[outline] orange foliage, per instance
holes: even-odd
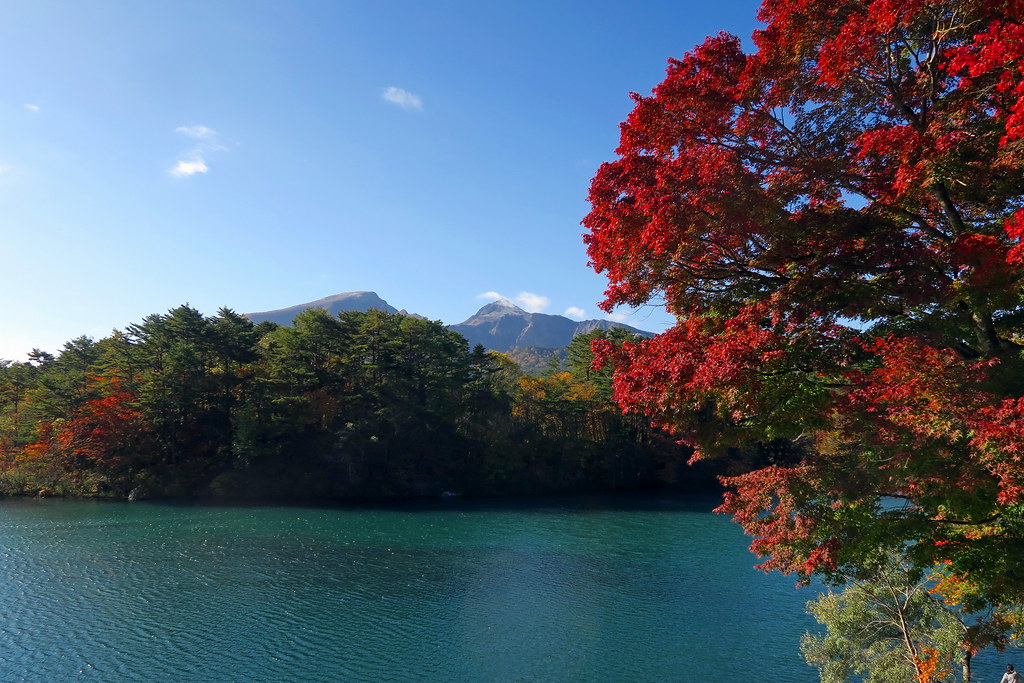
[[[922,651],[923,656],[914,655],[914,662],[915,668],[918,672],[914,679],[919,683],[930,683],[942,680],[948,676],[950,672],[948,668],[940,668],[939,663],[939,652],[931,648],[923,648]]]

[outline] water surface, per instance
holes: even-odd
[[[799,655],[799,636],[815,624],[802,611],[813,592],[795,589],[791,578],[755,572],[745,537],[728,519],[709,513],[714,500],[619,496],[491,503],[448,501],[426,505],[336,508],[50,501],[0,501],[0,680],[25,681],[702,681],[755,680],[781,682],[818,680]]]

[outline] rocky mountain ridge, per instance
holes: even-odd
[[[650,333],[621,323],[596,319],[576,321],[561,315],[528,312],[506,299],[499,299],[480,308],[474,315],[462,322],[447,326],[466,337],[471,346],[482,344],[486,349],[504,352],[523,347],[560,348],[568,345],[574,336],[598,329],[624,328],[642,336],[654,336]],[[373,309],[406,315],[416,315],[396,308],[372,291],[357,291],[337,294],[310,302],[281,309],[243,314],[255,323],[266,321],[289,326],[298,313],[309,308],[323,308],[333,315],[345,310],[365,311]]]
[[[390,313],[397,313],[419,317],[404,310],[397,309],[372,291],[352,291],[333,295],[313,301],[284,308],[260,312],[242,314],[255,323],[267,321],[287,326],[291,325],[296,315],[302,311],[311,308],[322,308],[334,315],[342,311],[358,311],[363,312],[375,309]]]
[[[467,338],[471,345],[480,344],[489,349],[504,352],[523,347],[554,348],[564,347],[577,335],[587,333],[597,329],[608,329],[620,327],[643,336],[652,336],[652,334],[621,323],[605,320],[576,321],[561,315],[527,312],[505,298],[483,306],[477,313],[461,323],[449,325],[450,329],[457,331]]]

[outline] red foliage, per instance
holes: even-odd
[[[599,350],[616,366],[615,397],[624,408],[644,413],[710,454],[745,442],[788,437],[807,451],[800,465],[768,467],[730,480],[736,490],[723,505],[755,536],[754,549],[770,557],[764,566],[807,574],[857,562],[872,545],[947,540],[950,521],[968,526],[999,518],[1024,495],[1024,369],[1017,359],[1024,308],[1024,31],[1020,0],[764,0],[754,53],[744,53],[737,38],[720,33],[669,65],[665,80],[647,97],[633,95],[637,105],[623,125],[617,161],[602,165],[592,182],[585,238],[592,266],[609,277],[604,308],[662,299],[679,324],[654,339]],[[908,503],[899,514],[881,505],[889,496]]]
[[[1004,17],[994,19],[969,43],[949,48],[947,72],[961,76],[961,86],[977,88],[981,84],[991,86],[982,104],[995,110],[997,116],[1005,123],[1005,135],[999,140],[1002,146],[1024,137],[1024,25],[1020,24],[1024,11],[1022,2],[1005,2]]]
[[[145,431],[142,413],[135,405],[136,397],[132,393],[113,387],[113,393],[87,402],[73,412],[68,418],[41,424],[37,441],[25,447],[23,459],[24,463],[60,465],[65,471],[74,472],[89,468],[110,472],[124,466],[133,457],[137,457],[141,434]]]
[[[848,506],[878,506],[882,497],[907,501],[913,516],[930,515],[937,524],[927,526],[935,549],[947,545],[941,520],[968,520],[981,504],[985,510],[1022,501],[1024,489],[1024,399],[1002,399],[980,388],[996,361],[965,362],[951,352],[923,346],[918,340],[889,338],[864,345],[880,362],[874,369],[852,371],[846,375],[850,388],[834,394],[828,424],[816,431],[816,446],[799,467],[786,468],[769,467],[727,480],[736,491],[728,494],[721,511],[731,513],[755,539],[751,549],[770,558],[761,567],[806,575],[835,570],[838,557],[847,564],[855,560],[855,539],[849,536]],[[876,531],[885,538],[884,524],[878,519]],[[888,536],[888,541],[903,540],[898,536]]]
[[[56,434],[56,439],[62,451],[84,458],[94,465],[118,466],[129,453],[142,423],[141,411],[132,404],[137,398],[129,392],[119,391],[103,398],[90,401],[77,410],[61,427]]]
[[[1006,257],[1007,263],[1019,267],[1024,265],[1024,209],[1019,209],[1005,220],[1004,225],[1004,230],[1007,236],[1015,242],[1014,246],[1009,249]]]

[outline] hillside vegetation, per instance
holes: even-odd
[[[679,484],[679,467],[689,452],[639,418],[623,416],[610,400],[610,370],[591,370],[590,340],[608,335],[600,330],[575,340],[568,370],[539,377],[526,376],[506,355],[470,348],[464,338],[437,322],[375,310],[332,315],[318,308],[299,313],[291,327],[253,322],[225,308],[210,318],[184,305],[96,341],[83,337],[67,342],[57,357],[35,350],[27,363],[0,361],[0,493],[116,497],[195,496],[325,498],[522,494]],[[710,473],[682,471],[690,485],[713,486]]]

